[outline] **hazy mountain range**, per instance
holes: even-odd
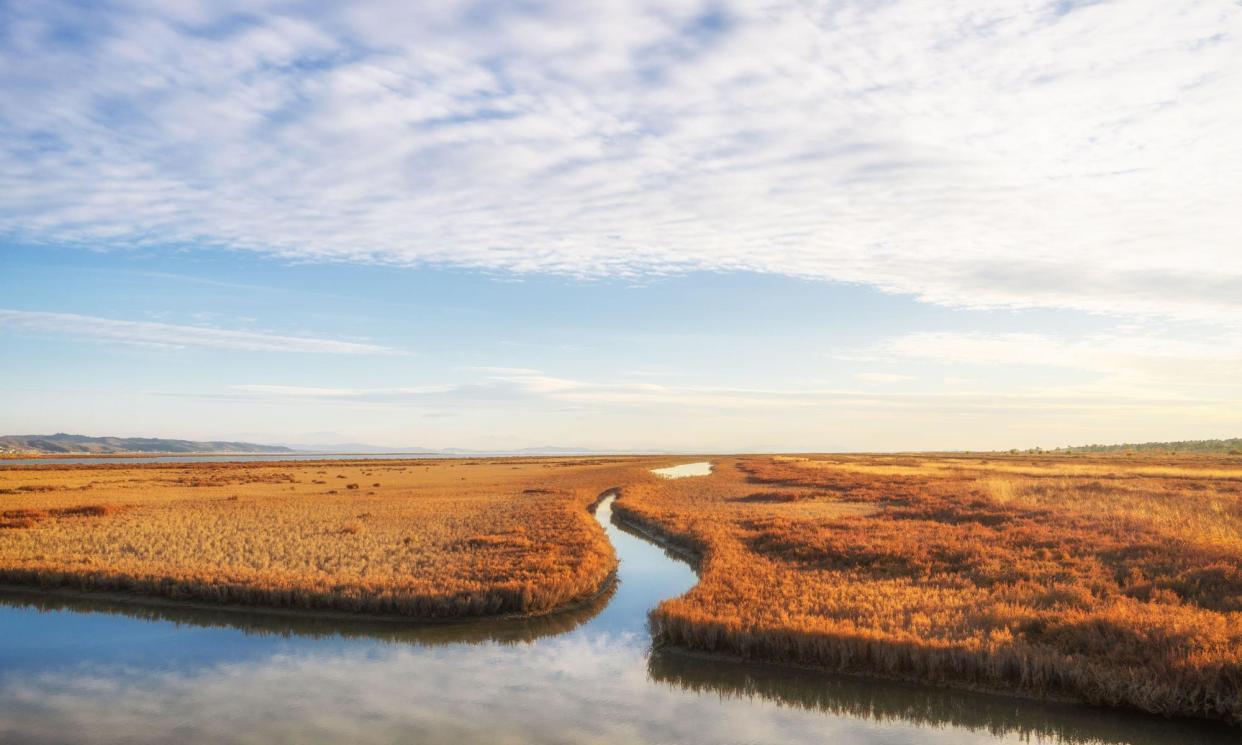
[[[433,449],[422,447],[391,447],[352,442],[313,445],[288,443],[276,444],[262,444],[234,441],[197,441],[157,438],[95,437],[62,433],[47,435],[20,435],[0,436],[0,452],[29,452],[53,454],[182,453],[351,453],[371,454],[394,453],[461,455],[585,455],[612,452],[582,448],[549,446],[500,451],[490,451],[455,448]],[[641,451],[645,453],[658,453],[662,451]]]
[[[382,446],[353,442],[336,443],[315,445],[291,443],[281,443],[282,445],[299,452],[382,454],[387,453],[435,454],[452,455],[581,455],[601,454],[617,452],[577,447],[547,446],[507,450],[482,450],[451,447],[437,449],[415,446]],[[628,453],[658,453],[664,451],[624,451]]]
[[[156,438],[94,437],[61,433],[47,435],[20,435],[0,436],[0,451],[29,451],[41,453],[82,453],[89,454],[138,453],[290,453],[295,451],[288,447],[240,442],[216,441],[196,441]]]

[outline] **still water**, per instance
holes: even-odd
[[[350,622],[174,607],[157,607],[16,593],[0,593],[0,743],[536,743],[815,743],[895,745],[910,743],[1239,743],[1238,730],[1074,706],[1062,706],[691,657],[652,649],[645,615],[659,600],[685,592],[696,582],[691,567],[611,522],[611,497],[596,510],[621,559],[617,587],[592,605],[546,618],[415,627],[396,622]]]
[[[711,473],[711,463],[706,461],[678,465],[664,468],[652,469],[652,473],[665,478],[683,478],[697,476],[705,476]]]

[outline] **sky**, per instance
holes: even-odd
[[[265,442],[508,449],[547,446],[704,452],[984,449],[1240,436],[1242,426],[1242,4],[1229,0],[1085,0],[742,2],[202,2],[0,3],[0,432],[149,436]]]

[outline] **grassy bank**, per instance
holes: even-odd
[[[843,456],[815,458],[758,457],[720,460],[711,477],[633,483],[622,495],[624,515],[701,554],[701,583],[684,597],[665,601],[652,615],[659,640],[692,649],[823,668],[1143,709],[1152,712],[1242,721],[1242,465],[1235,459],[1190,458],[918,457]]]
[[[640,461],[560,458],[435,461],[141,464],[0,469],[0,583],[127,592],[198,602],[433,618],[542,613],[585,600],[600,591],[616,565],[611,545],[586,508],[603,491],[636,470],[645,471]]]

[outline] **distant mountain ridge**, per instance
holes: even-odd
[[[425,454],[450,456],[534,456],[547,455],[554,456],[630,454],[668,454],[667,450],[623,450],[625,451],[564,446],[547,446],[494,450],[473,449],[452,447],[442,448],[380,446],[354,442],[344,442],[328,444],[312,444],[283,443],[297,452],[318,453],[384,454]]]
[[[1078,452],[1082,453],[1131,451],[1138,452],[1172,452],[1220,454],[1242,454],[1242,438],[1231,438],[1227,439],[1215,439],[1161,442],[1129,443],[1106,445],[1096,444],[1058,448],[1056,452]]]
[[[49,435],[22,435],[0,436],[0,452],[30,452],[54,454],[174,453],[291,453],[296,452],[288,447],[241,442],[215,441],[196,441],[156,438],[95,437],[60,433]]]
[[[360,454],[438,454],[444,451],[421,447],[395,447],[381,446],[357,442],[347,442],[316,444],[308,444],[289,442],[283,442],[279,444],[296,452],[309,453]]]
[[[401,454],[442,455],[448,457],[492,456],[589,455],[605,455],[620,452],[576,447],[560,447],[550,446],[491,451],[459,448],[387,447],[354,442],[314,445],[288,443],[279,445],[268,445],[235,441],[197,441],[157,438],[95,437],[62,433],[49,435],[20,435],[0,436],[0,453],[24,452],[42,454],[110,454],[143,453],[179,454],[190,453],[331,454]],[[625,451],[637,454],[664,454],[668,451]]]

